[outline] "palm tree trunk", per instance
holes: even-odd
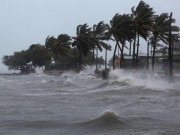
[[[133,56],[132,63],[132,67],[135,68],[135,51],[136,39],[136,35],[134,39],[133,50]]]
[[[139,33],[138,35],[137,48],[136,52],[137,50],[136,55],[136,68],[138,68],[138,61],[139,49]]]
[[[156,42],[157,38],[158,37],[154,36],[154,40],[155,38],[154,43],[153,52],[152,65],[152,70],[154,73],[154,63],[155,59],[154,61],[155,57],[155,52],[156,44],[157,40]]]
[[[173,61],[172,50],[173,52],[172,47],[172,30],[171,29],[172,25],[171,27],[172,19],[172,12],[171,12],[169,20],[169,82],[172,82],[173,80]]]
[[[121,55],[119,63],[120,63],[119,66],[121,68],[122,68],[121,65],[121,60],[123,65],[123,62],[125,62],[124,60],[124,56],[123,52],[124,48],[123,51],[118,41],[116,39],[117,44],[119,48],[119,50],[121,53]],[[124,64],[125,66],[125,63]]]
[[[122,49],[117,39],[116,40],[119,50],[118,51],[122,52]],[[119,54],[118,56],[120,59],[119,58],[120,61],[118,62],[121,63],[121,59]],[[124,58],[124,57],[123,55],[122,58],[122,62]],[[119,67],[121,68],[120,65],[119,63]]]
[[[79,55],[79,69],[82,70],[82,52],[80,50]]]
[[[98,48],[96,48],[96,70],[98,70]]]
[[[107,47],[105,50],[105,72],[107,68]]]
[[[124,59],[123,54],[124,48],[124,44],[122,44],[121,54],[120,67],[121,68],[123,68],[123,63]]]
[[[115,69],[115,58],[117,46],[117,42],[114,50],[113,59],[113,69]]]
[[[47,70],[47,56],[48,50],[46,48],[46,53],[45,58],[46,56],[45,60],[46,58],[45,63],[45,70]]]
[[[132,41],[130,39],[130,47],[129,52],[129,56],[131,56],[131,45]]]
[[[55,54],[55,70],[57,67],[57,51]]]
[[[76,71],[79,72],[79,52],[77,48],[76,49]]]
[[[149,70],[149,42],[148,40],[147,47],[147,70]]]
[[[93,54],[91,67],[94,65],[94,46],[93,49]]]
[[[172,72],[174,70],[174,44],[172,40]],[[174,75],[174,74],[173,74]],[[173,78],[174,79],[174,78]],[[174,81],[174,80],[173,80]]]
[[[118,42],[118,52],[117,56],[120,57],[120,50],[121,50]]]

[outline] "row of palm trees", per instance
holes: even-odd
[[[109,30],[109,25],[104,23],[105,22],[99,22],[98,24],[93,26],[93,30],[86,24],[82,25],[78,25],[77,28],[76,32],[76,36],[75,36],[71,38],[69,35],[65,34],[61,34],[56,38],[53,36],[49,36],[46,38],[45,45],[47,52],[47,53],[52,52],[55,54],[55,58],[54,56],[55,62],[55,66],[57,62],[58,55],[64,56],[69,54],[70,52],[70,44],[76,51],[77,49],[78,64],[78,68],[81,69],[82,69],[83,61],[83,57],[86,56],[92,51],[94,57],[94,52],[95,48],[98,48],[101,52],[103,49],[104,48],[108,50],[111,50],[111,46],[107,44],[104,40],[108,40],[110,39]],[[92,64],[94,64],[94,58],[93,56]],[[74,40],[72,43],[72,39]]]
[[[115,47],[113,57],[113,69],[115,69],[115,65],[114,62],[117,49],[121,52],[120,64],[120,68],[123,68],[125,66],[124,53],[125,48],[132,50],[132,68],[138,68],[138,58],[139,54],[140,38],[142,38],[147,41],[149,40],[153,48],[152,66],[152,70],[154,70],[154,61],[156,50],[160,42],[164,42],[165,44],[169,44],[169,28],[173,33],[173,38],[178,34],[173,32],[179,32],[179,28],[176,26],[169,27],[169,16],[166,12],[159,15],[155,15],[155,13],[151,7],[148,4],[141,0],[137,7],[131,7],[131,14],[115,14],[115,15],[110,22],[110,26],[102,21],[95,25],[91,28],[86,24],[78,25],[76,31],[76,36],[72,37],[72,38],[66,34],[62,34],[57,37],[57,39],[53,37],[47,37],[45,45],[47,50],[51,49],[56,55],[55,59],[57,59],[57,54],[66,55],[68,52],[69,44],[77,50],[78,64],[79,68],[82,69],[83,61],[82,62],[83,57],[88,55],[89,52],[92,52],[94,57],[94,52],[95,48],[101,51],[104,49],[111,50],[111,46],[106,43],[106,41],[111,40],[115,42]],[[175,19],[172,19],[171,23],[175,23]],[[94,58],[91,63],[94,64]],[[129,43],[129,46],[126,44]]]

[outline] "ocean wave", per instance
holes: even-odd
[[[4,78],[0,78],[0,82],[11,82],[13,80],[9,80]]]
[[[77,125],[86,126],[92,126],[96,127],[99,126],[97,127],[104,126],[110,126],[119,125],[123,126],[124,125],[129,125],[119,119],[118,115],[111,111],[106,111],[104,112],[98,117],[92,120],[90,120],[85,122],[77,123]]]
[[[130,80],[129,79],[125,79],[120,81],[116,80],[111,80],[104,82],[101,84],[100,84],[93,89],[98,89],[111,86],[126,86],[130,85]]]
[[[29,96],[53,96],[56,95],[63,94],[65,93],[61,93],[53,92],[54,93],[50,92],[46,92],[44,93],[36,93],[24,94],[22,95]]]
[[[43,120],[35,121],[30,121],[26,120],[20,121],[21,120],[17,121],[19,120],[15,121],[17,120],[12,121],[13,120],[9,121],[5,121],[0,123],[0,126],[6,128],[10,128],[8,127],[15,128],[38,128],[36,129],[41,128],[59,128],[63,126],[64,124],[61,123],[56,121],[47,121]]]
[[[80,87],[78,86],[77,85],[73,83],[72,79],[69,78],[65,80],[62,86],[65,87],[78,88]]]
[[[57,82],[57,80],[53,79],[52,80],[48,80],[42,79],[41,82],[42,84],[51,83]]]
[[[110,72],[110,79],[115,80],[122,83],[123,82],[127,85],[135,87],[143,87],[150,90],[160,90],[165,91],[167,92],[168,90],[175,89],[179,88],[180,86],[178,82],[173,83],[169,83],[168,80],[163,79],[163,78],[156,74],[148,73],[149,72],[140,71],[136,73],[134,73],[122,70],[114,70]]]

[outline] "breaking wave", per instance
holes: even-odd
[[[166,80],[160,76],[156,74],[153,75],[147,72],[142,71],[142,72],[140,71],[136,73],[132,73],[131,71],[116,70],[112,70],[110,73],[110,79],[114,81],[111,82],[115,83],[117,82],[121,83],[125,85],[133,86],[142,87],[149,89],[157,90],[161,90],[165,91],[171,89],[175,89],[179,88],[179,86],[178,82],[173,83],[171,84]]]
[[[72,87],[70,88],[74,87],[72,88],[78,88],[78,85],[75,85],[72,80],[73,79],[67,78],[64,82],[62,86],[65,87]]]
[[[42,79],[41,82],[43,84],[50,83],[57,82],[57,80],[53,80],[52,78],[52,80],[48,80]]]
[[[95,119],[80,123],[78,123],[78,125],[82,125],[83,127],[83,125],[88,126],[99,126],[97,127],[104,126],[111,126],[116,125],[120,125],[124,126],[122,125],[127,125],[127,124],[119,119],[118,115],[113,112],[109,111],[104,111],[106,112],[103,112],[100,116]]]
[[[97,88],[102,88],[108,86],[126,86],[130,84],[130,80],[126,79],[121,81],[115,80],[111,80],[107,82],[105,82],[96,87]]]

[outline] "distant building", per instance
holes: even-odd
[[[165,47],[158,49],[160,50],[157,50],[155,55],[158,56],[168,56],[168,52],[169,46],[167,45],[168,46],[163,46]],[[175,55],[180,54],[180,41],[177,41],[173,43],[173,54]]]
[[[173,51],[174,55],[176,54],[180,54],[180,41],[176,42],[174,42],[173,47],[174,53]]]
[[[146,53],[144,53],[140,52],[138,58],[138,64],[139,68],[146,68],[147,66],[147,58],[148,58]],[[125,62],[124,65],[125,68],[132,68],[132,62],[133,56],[131,55],[132,56],[126,55],[124,57]],[[117,56],[116,55],[115,62],[115,66],[116,68],[120,68],[120,58]],[[149,61],[151,64],[151,54],[149,54]]]
[[[117,55],[115,58],[115,68],[120,68],[120,59]]]

